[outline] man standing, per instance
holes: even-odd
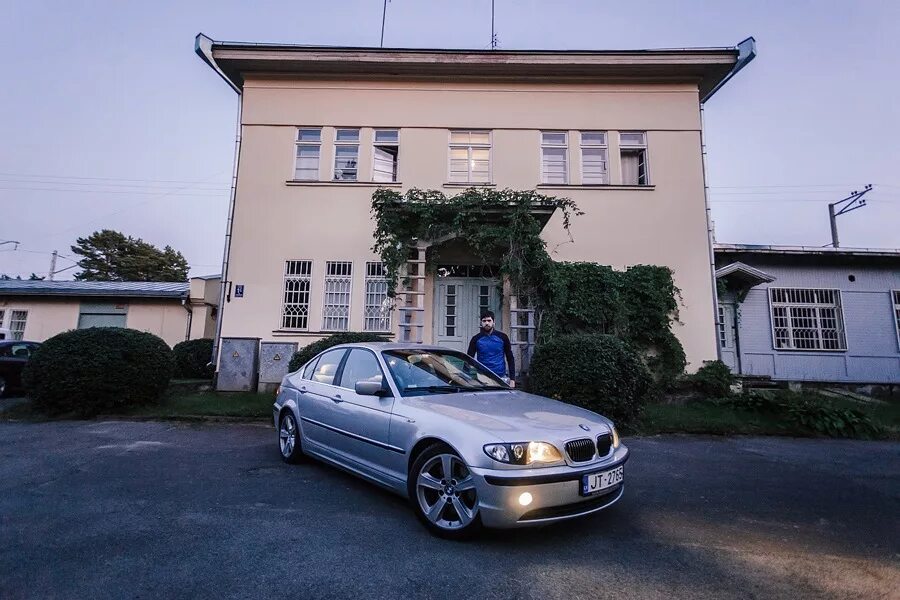
[[[515,363],[510,341],[507,335],[494,329],[494,315],[492,311],[487,310],[482,312],[480,323],[481,327],[480,332],[471,338],[468,349],[467,354],[477,360],[494,373],[508,382],[511,387],[515,387]]]

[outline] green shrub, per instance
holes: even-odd
[[[633,421],[650,398],[653,382],[652,377],[637,351],[627,344],[614,336],[601,334],[574,334],[556,336],[552,340],[539,344],[532,359],[529,379],[531,390],[535,393],[567,402],[598,412],[623,425]]]
[[[729,367],[721,361],[716,360],[714,361],[709,361],[690,377],[690,381],[693,387],[699,392],[709,397],[720,398],[728,397],[731,393],[730,387],[734,383],[735,379]]]
[[[316,355],[326,349],[340,344],[366,342],[382,342],[390,340],[390,335],[365,332],[344,332],[334,334],[299,349],[293,356],[289,364],[289,372],[294,372]]]
[[[213,340],[208,338],[204,338],[180,342],[174,346],[173,351],[175,366],[174,377],[185,379],[212,379],[214,372],[214,366],[209,364],[212,356]]]
[[[166,389],[174,369],[172,351],[163,340],[152,334],[130,329],[102,327],[63,332],[45,341],[30,359],[23,372],[23,381],[36,409],[52,414],[73,413],[83,416],[90,416],[157,401]]]

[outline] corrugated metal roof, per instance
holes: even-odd
[[[891,257],[900,257],[900,249],[881,248],[821,247],[741,244],[726,244],[716,243],[713,250],[717,253],[744,253],[794,255],[846,256],[868,256]]]
[[[18,296],[22,295],[43,296],[66,296],[83,297],[87,296],[118,297],[146,297],[179,298],[187,296],[189,292],[189,282],[100,282],[78,281],[46,281],[2,280],[0,284],[0,296]]]

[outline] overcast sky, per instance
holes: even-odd
[[[46,275],[53,248],[68,256],[75,238],[108,227],[185,253],[194,275],[219,272],[232,160],[236,96],[193,52],[193,37],[201,31],[218,40],[378,46],[383,0],[301,1],[75,1],[5,0],[0,29],[4,84],[0,88],[0,241],[17,240],[20,246],[0,245],[0,273]],[[900,58],[900,1],[648,1],[636,2],[496,0],[496,25],[501,49],[623,49],[734,45],[751,34],[757,39],[759,56],[711,99],[706,108],[708,175],[717,237],[719,242],[823,245],[830,241],[826,204],[865,184],[875,184],[867,207],[839,218],[842,246],[900,247]],[[387,8],[386,47],[485,48],[490,42],[490,0],[391,0]],[[73,264],[61,257],[57,269]],[[73,269],[56,276],[71,279]]]

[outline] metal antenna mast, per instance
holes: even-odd
[[[491,49],[494,50],[497,48],[498,43],[498,39],[495,30],[495,0],[491,0]]]
[[[849,196],[841,200],[828,205],[832,239],[832,247],[839,248],[839,240],[837,226],[836,217],[860,208],[866,206],[866,202],[863,196],[867,193],[872,190],[872,185],[868,183],[862,191],[858,191],[854,190]]]
[[[381,31],[380,47],[383,47],[384,37],[385,26],[386,14],[386,5],[391,0],[384,0],[383,7],[383,15]]]

